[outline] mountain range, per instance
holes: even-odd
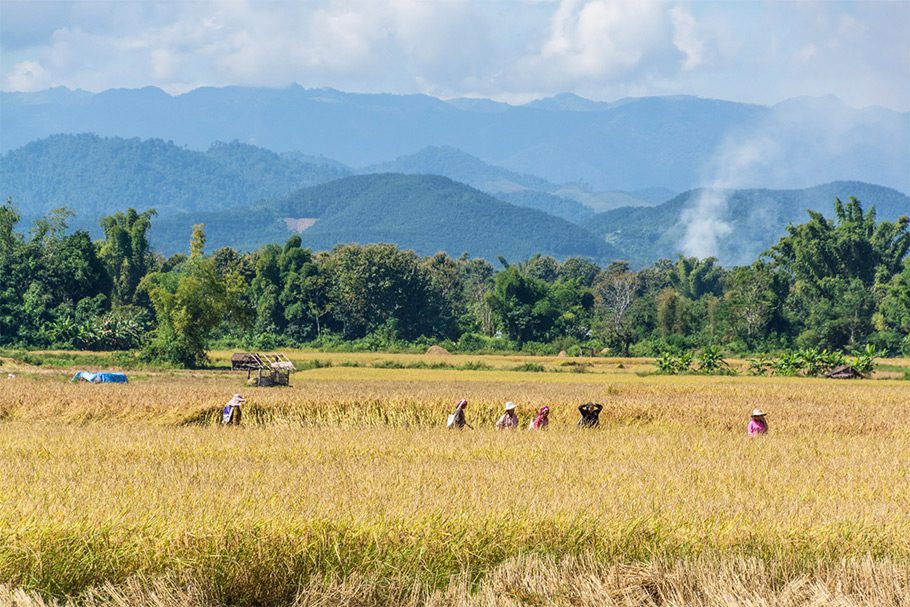
[[[744,188],[736,184],[758,174],[740,157],[774,156],[789,144],[786,138],[754,143],[755,149],[740,149],[736,139],[716,143],[730,154],[719,159],[714,187],[686,189],[682,194],[661,185],[631,189],[600,189],[583,181],[567,181],[487,161],[449,144],[433,144],[378,162],[356,165],[323,155],[325,150],[299,143],[298,149],[277,152],[237,140],[208,142],[203,149],[170,140],[112,137],[84,134],[55,134],[6,152],[0,159],[0,196],[13,198],[24,217],[23,227],[53,208],[64,206],[76,212],[71,224],[100,237],[99,217],[130,207],[158,209],[151,234],[154,247],[164,254],[185,251],[193,224],[205,223],[210,249],[225,246],[250,249],[300,233],[306,245],[320,250],[342,242],[391,242],[428,254],[438,251],[515,260],[537,253],[587,257],[603,263],[625,258],[638,267],[675,254],[715,255],[726,265],[750,262],[784,233],[787,224],[804,221],[810,208],[831,216],[834,198],[855,197],[876,208],[881,220],[910,214],[910,199],[896,189],[860,181],[831,181],[805,188]],[[328,90],[322,97],[300,88],[289,90],[317,105],[333,99],[342,115],[353,104],[366,114],[382,111],[394,117],[410,104],[431,114],[443,103],[456,118],[460,113],[524,116],[523,112],[571,113],[571,121],[604,120],[609,113],[657,104],[676,116],[695,111],[705,100],[690,98],[631,99],[609,105],[566,95],[517,107],[489,102],[375,95],[353,96]],[[850,121],[835,126],[856,166],[872,173],[883,158],[892,177],[910,170],[898,151],[906,115],[873,108],[856,112],[828,99],[791,101],[771,108],[772,113],[800,115],[801,108],[814,107],[820,115],[838,111],[879,119],[877,129],[894,122],[892,139],[870,132],[867,140],[881,142],[882,156],[868,155],[855,140]],[[99,100],[107,99],[115,116],[118,96],[57,90],[36,94],[2,93],[3,145],[8,141],[7,120],[28,100],[37,105],[81,102],[86,116]],[[706,133],[715,133],[727,119],[769,109],[716,101],[717,121]],[[269,92],[276,104],[289,91],[210,89],[214,107],[226,96],[245,94],[250,102]],[[153,94],[148,109],[154,121],[156,104],[196,99]],[[693,126],[681,118],[679,137],[691,136]],[[653,133],[641,132],[635,143],[643,151]],[[796,157],[785,165],[800,171],[809,165]],[[819,148],[833,148],[830,134],[814,143]],[[852,174],[834,159],[832,166],[837,173]],[[555,129],[550,135],[550,143],[565,140]],[[368,131],[364,146],[377,144]],[[129,98],[143,91],[120,91]],[[264,129],[272,118],[259,121]]]
[[[412,154],[428,146],[450,146],[518,174],[533,175],[555,184],[576,183],[595,191],[629,191],[657,187],[679,192],[703,186],[792,188],[839,180],[866,181],[910,192],[910,114],[878,108],[854,109],[831,97],[791,99],[771,107],[692,97],[646,97],[602,103],[567,94],[522,105],[475,99],[440,99],[424,95],[357,94],[328,89],[307,89],[296,85],[279,89],[239,87],[201,88],[176,96],[155,88],[106,90],[98,93],[58,88],[32,93],[0,92],[0,151],[5,152],[54,134],[92,132],[105,136],[159,138],[196,150],[206,150],[215,141],[238,141],[274,150],[326,156],[359,168]]]

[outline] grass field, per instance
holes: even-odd
[[[647,362],[590,358],[586,372],[564,371],[567,360],[511,357],[446,357],[441,368],[407,368],[437,360],[411,355],[294,353],[297,363],[320,359],[320,367],[297,373],[291,388],[245,388],[243,375],[215,369],[198,372],[136,370],[129,385],[76,385],[65,381],[71,369],[4,364],[17,377],[0,382],[0,605],[261,605],[464,606],[547,605],[910,605],[910,383],[886,379],[843,382],[813,379],[645,375]],[[499,433],[491,429],[505,399],[517,401],[523,426],[541,403],[554,409],[549,433]],[[248,396],[243,428],[218,427],[218,409],[237,390]],[[604,401],[601,428],[588,432],[574,428],[579,402]],[[759,440],[744,436],[748,413],[756,405],[770,411],[771,434]],[[476,431],[447,432],[444,420],[458,398],[469,399],[468,417]],[[514,371],[527,362],[544,365],[545,372]],[[899,370],[908,360],[888,362]]]

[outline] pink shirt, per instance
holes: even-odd
[[[497,422],[496,427],[500,429],[513,429],[518,427],[518,420],[517,415],[511,412],[505,412],[500,418]]]
[[[763,434],[767,432],[768,427],[766,422],[761,422],[755,419],[751,419],[748,425],[747,431],[749,436],[755,436],[759,434]]]

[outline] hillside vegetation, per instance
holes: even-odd
[[[265,149],[239,143],[216,143],[205,152],[186,149],[169,141],[109,138],[88,134],[57,135],[33,142],[0,158],[0,195],[5,199],[10,196],[30,217],[37,217],[54,208],[67,207],[74,211],[79,225],[96,227],[101,215],[128,207],[155,208],[162,214],[181,211],[208,211],[249,204],[258,200],[286,194],[301,187],[324,182],[347,175],[351,172],[328,163],[284,157]]]
[[[606,261],[622,257],[622,253],[578,226],[542,212],[505,203],[477,190],[443,177],[427,175],[378,174],[355,176],[300,190],[288,196],[247,208],[237,208],[225,213],[192,213],[162,219],[155,227],[152,240],[160,250],[167,252],[184,249],[193,224],[204,223],[210,247],[237,246],[246,249],[284,240],[293,233],[284,220],[288,218],[317,218],[316,223],[301,234],[304,245],[317,250],[331,249],[335,244],[387,242],[428,255],[441,251],[457,257],[463,253],[492,260],[502,255],[514,260],[526,259],[538,252],[557,257],[580,256]]]
[[[877,219],[893,221],[904,215],[910,215],[910,197],[893,189],[860,182],[833,182],[805,189],[783,190],[756,189],[723,191],[697,190],[686,192],[662,204],[651,207],[620,208],[597,214],[584,221],[583,225],[593,233],[600,235],[626,253],[635,265],[645,265],[661,258],[671,258],[686,251],[683,245],[688,224],[713,221],[727,225],[730,231],[718,230],[716,258],[725,265],[748,264],[786,232],[787,225],[803,221],[807,211],[815,211],[831,217],[831,201],[837,197],[844,199],[853,196],[862,200],[867,208],[875,207]],[[706,193],[722,203],[697,211],[700,198]]]

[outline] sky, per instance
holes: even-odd
[[[566,91],[604,102],[631,96],[686,94],[770,105],[791,97],[835,95],[854,108],[875,105],[910,112],[910,0],[883,2],[792,1],[788,2],[665,2],[649,0],[432,0],[184,1],[114,1],[0,0],[0,88],[7,91],[35,91],[57,86],[97,91],[111,88],[157,86],[175,95],[202,86],[247,85],[281,87],[296,83],[309,88],[330,87],[353,92],[422,93],[444,98],[483,97],[516,104]]]

